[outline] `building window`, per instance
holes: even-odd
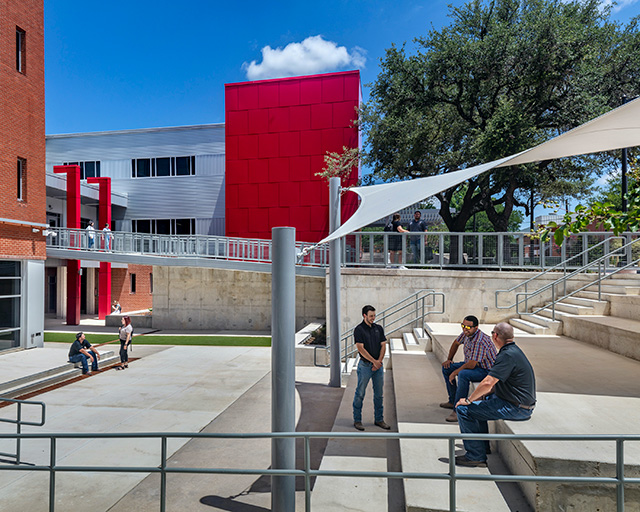
[[[195,156],[185,156],[183,157],[142,158],[131,160],[132,166],[132,178],[158,177],[181,176],[196,175],[195,164]]]
[[[134,273],[130,274],[130,292],[131,294],[135,294],[136,292],[136,274],[132,274]]]
[[[149,273],[150,292],[152,295],[153,291],[153,273]]]
[[[164,235],[190,235],[195,234],[195,219],[191,218],[185,219],[136,219],[132,220],[132,231],[136,233],[140,233]]]
[[[20,262],[12,261],[0,261],[0,350],[12,348],[16,347],[20,345],[21,329],[20,319],[21,313],[21,267]]]
[[[18,27],[16,27],[16,70],[19,72],[24,74],[26,71],[25,47],[26,45],[26,32]]]
[[[101,177],[100,161],[85,161],[83,162],[66,162],[62,165],[76,165],[80,166],[81,172],[80,179],[85,180],[91,177]]]
[[[26,160],[18,157],[17,162],[17,199],[20,201],[26,201],[25,192],[26,164]]]

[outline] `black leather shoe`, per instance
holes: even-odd
[[[366,430],[361,422],[354,422],[354,426],[357,430],[362,431]]]
[[[464,456],[456,456],[455,461],[455,466],[473,467],[486,468],[487,466],[486,461],[473,461],[468,459]]]
[[[375,422],[375,425],[381,428],[386,430],[390,430],[391,427],[383,421],[378,421],[380,422]]]

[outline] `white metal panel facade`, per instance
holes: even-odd
[[[47,172],[52,173],[54,165],[70,162],[100,161],[100,176],[112,177],[112,192],[127,194],[128,202],[126,210],[114,214],[114,221],[124,228],[131,225],[132,219],[195,219],[196,234],[224,235],[224,177],[225,167],[224,144],[224,124],[193,126],[47,136]],[[174,157],[195,156],[195,176],[132,177],[132,159]]]

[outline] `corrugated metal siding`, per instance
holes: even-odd
[[[57,165],[63,162],[100,160],[105,161],[153,157],[225,154],[224,124],[212,125],[153,129],[129,131],[47,136],[46,143],[47,163]]]
[[[112,179],[112,192],[127,192],[129,199],[128,206],[124,219],[210,218],[215,217],[224,217],[224,176],[182,176],[178,177],[154,178],[144,178],[121,180]]]

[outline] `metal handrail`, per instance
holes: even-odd
[[[445,310],[445,294],[431,289],[424,289],[416,292],[376,314],[376,323],[380,324],[385,330],[385,334],[388,336],[401,330],[410,325],[417,325],[424,324],[425,317],[432,314],[443,314]],[[341,360],[346,363],[349,358],[357,355],[357,349],[353,340],[353,328],[341,335],[340,344],[342,353]],[[330,355],[331,348],[329,342],[324,346],[314,346],[314,366],[328,367],[328,365],[317,363],[317,350],[324,350]],[[436,308],[436,297],[442,297],[442,308],[437,311],[427,311],[427,308]],[[402,315],[387,322],[387,318],[398,314]],[[424,302],[429,298],[433,299],[428,303]],[[342,368],[346,371],[346,365]]]
[[[555,321],[556,313],[555,305],[563,300],[597,284],[598,284],[598,300],[601,300],[601,282],[626,269],[636,266],[640,263],[640,259],[633,260],[622,267],[618,267],[611,271],[607,271],[607,264],[612,257],[621,252],[631,254],[632,245],[640,243],[640,239],[636,239],[621,246],[601,256],[578,269],[568,273],[564,271],[562,276],[532,292],[527,291],[527,285],[549,271],[544,272],[528,280],[513,287],[509,290],[499,290],[495,293],[497,309],[510,309],[514,307],[518,315],[533,315],[550,308],[552,312],[552,320]],[[597,278],[582,286],[567,293],[567,282],[572,278],[580,274],[585,274],[597,266]],[[521,287],[525,285],[525,291],[516,293],[514,303],[509,306],[498,306],[498,294],[512,291]],[[551,301],[532,311],[527,311],[529,302],[533,298],[544,293],[551,289]],[[563,291],[560,297],[557,297],[556,289],[559,285],[563,285]],[[613,239],[626,239],[623,237],[611,237],[606,243]],[[525,311],[520,310],[520,304],[525,304]]]
[[[603,245],[608,249],[611,241],[616,239],[627,240],[623,237],[619,236],[615,236],[606,239],[569,258],[564,260],[556,265],[547,269],[524,281],[506,290],[499,290],[495,291],[496,309],[509,309],[514,306],[499,306],[498,301],[499,294],[504,293],[510,293],[524,286],[526,293],[528,285],[552,272],[557,272],[562,269],[564,275],[569,267],[571,266],[567,263],[575,258],[581,258],[588,257],[589,253]],[[583,273],[587,264],[572,272],[572,275],[579,273]],[[609,258],[621,249],[619,247],[612,252],[604,255],[603,258]]]
[[[296,476],[304,478],[305,502],[305,512],[311,512],[311,478],[325,476],[339,477],[420,479],[449,481],[449,511],[456,512],[456,482],[462,481],[513,482],[545,482],[591,484],[610,484],[616,486],[616,511],[621,512],[625,510],[625,485],[640,484],[640,478],[625,477],[624,442],[640,442],[640,435],[626,435],[500,434],[422,433],[375,433],[311,432],[236,433],[64,433],[0,434],[0,439],[49,439],[49,464],[25,466],[0,466],[0,471],[9,470],[49,472],[49,512],[55,512],[56,473],[63,472],[136,473],[160,473],[160,511],[165,512],[167,488],[166,481],[168,474],[207,474]],[[616,442],[616,477],[518,475],[463,473],[458,473],[455,464],[456,440],[533,441],[559,441]],[[392,440],[409,439],[418,440],[441,439],[448,441],[448,472],[441,473],[393,471],[311,470],[310,439],[327,439],[369,439]],[[278,439],[287,438],[302,439],[304,443],[303,469],[226,468],[168,466],[167,440],[176,438],[185,439]],[[102,439],[160,439],[160,462],[158,466],[95,466],[61,465],[57,464],[57,440],[62,439]]]
[[[0,418],[0,422],[15,424],[16,426],[16,434],[21,434],[22,426],[43,426],[45,422],[46,410],[46,406],[43,402],[37,401],[31,401],[0,397],[0,403],[6,402],[17,404],[16,411],[16,419]],[[41,416],[39,422],[29,421],[22,419],[22,405],[39,405],[41,408]],[[0,452],[0,456],[8,457],[15,459],[14,464],[21,464],[21,438],[17,436],[16,441],[16,454]]]

